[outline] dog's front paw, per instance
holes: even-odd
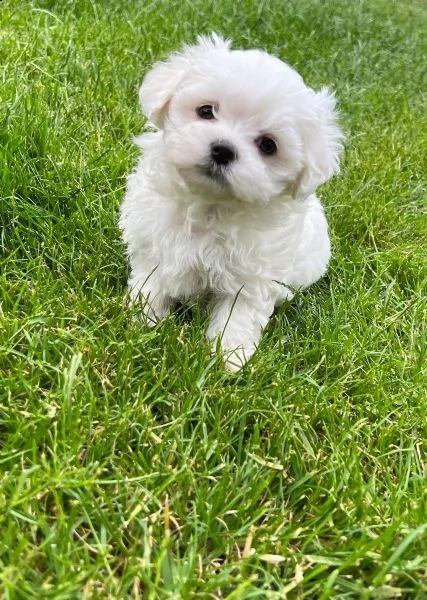
[[[242,368],[254,353],[260,339],[263,327],[268,319],[263,312],[257,312],[253,303],[241,296],[233,297],[221,298],[213,307],[211,320],[206,335],[211,342],[214,351],[219,344],[224,357],[226,370],[235,372]]]
[[[225,360],[225,368],[229,371],[234,372],[238,372],[247,362],[251,357],[257,348],[254,346],[245,347],[241,346],[231,350],[228,348],[222,348]]]
[[[254,340],[248,338],[245,343],[239,336],[233,337],[226,331],[215,336],[213,336],[211,331],[208,331],[208,339],[210,339],[212,351],[215,352],[219,347],[224,358],[225,363],[225,367],[228,371],[235,372],[239,371],[248,361],[254,353],[256,349],[256,345]]]
[[[158,322],[167,317],[170,311],[170,300],[166,297],[160,294],[154,296],[149,294],[148,298],[135,288],[130,288],[130,300],[133,305],[142,307],[142,321],[150,328],[154,327]]]
[[[161,305],[153,307],[148,301],[144,301],[142,312],[142,317],[143,321],[148,327],[152,328],[160,321],[167,317],[170,311],[169,306]]]

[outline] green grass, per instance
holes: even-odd
[[[146,599],[427,598],[426,360],[426,171],[427,139],[425,70],[427,11],[422,1],[307,0],[177,1],[4,0],[0,4],[0,173],[1,207],[0,342],[0,598],[142,598]],[[195,35],[213,30],[222,32],[243,47],[261,46],[294,64],[313,87],[329,84],[336,90],[348,139],[341,175],[321,190],[331,227],[335,255],[327,277],[277,312],[253,361],[236,376],[227,375],[204,341],[205,313],[194,306],[192,319],[176,314],[151,332],[140,326],[123,300],[127,269],[117,226],[118,208],[136,153],[131,141],[144,125],[137,106],[137,87],[149,65]]]

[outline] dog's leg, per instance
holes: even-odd
[[[130,299],[133,304],[141,303],[145,323],[151,328],[159,321],[164,318],[169,314],[171,305],[171,298],[161,290],[159,283],[154,270],[150,273],[132,270],[128,283]]]
[[[214,350],[218,339],[226,359],[226,368],[232,371],[237,371],[247,362],[254,352],[262,334],[264,328],[274,310],[274,300],[262,300],[262,295],[257,294],[249,295],[242,291],[234,296],[226,296],[216,300],[213,304],[211,320],[207,332],[207,337],[211,342]]]

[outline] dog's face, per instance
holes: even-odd
[[[174,55],[165,63],[158,64],[146,77],[140,89],[141,104],[149,119],[164,132],[164,148],[168,159],[179,171],[190,187],[201,188],[210,196],[233,197],[237,200],[266,203],[281,196],[306,197],[337,171],[341,134],[335,122],[334,97],[326,90],[316,93],[305,85],[298,73],[278,59],[260,51],[231,51],[228,43],[215,35],[210,38],[200,38],[198,45],[188,47],[180,54]]]

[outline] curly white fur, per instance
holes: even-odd
[[[335,98],[326,88],[317,93],[306,86],[298,73],[282,61],[260,50],[231,50],[229,42],[214,35],[199,38],[198,43],[154,66],[142,83],[140,97],[142,108],[157,130],[143,135],[137,140],[144,153],[134,173],[129,178],[120,220],[131,268],[129,283],[132,300],[143,298],[145,320],[152,324],[168,314],[173,300],[182,300],[209,291],[211,315],[207,336],[214,346],[219,338],[229,369],[236,370],[252,355],[275,306],[292,296],[292,290],[308,287],[325,273],[330,257],[328,229],[322,206],[313,192],[338,171],[342,134],[336,123]],[[212,166],[212,146],[216,144],[225,145],[234,151],[230,163]],[[276,150],[271,156],[261,153],[259,141],[264,135],[275,142]],[[211,118],[201,118],[197,108],[205,105],[213,107]]]

